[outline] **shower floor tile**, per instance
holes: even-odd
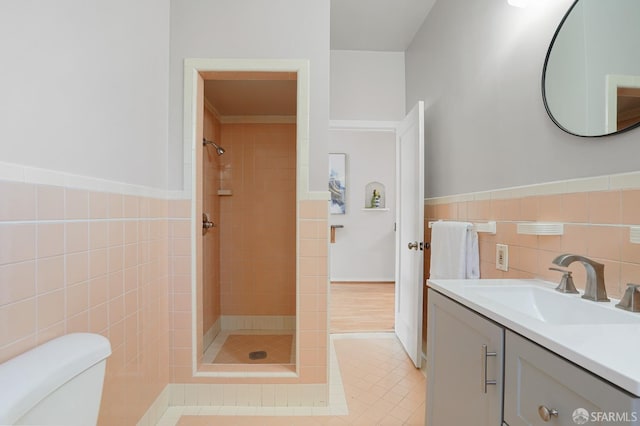
[[[206,351],[203,357],[203,362],[217,364],[293,364],[295,360],[295,346],[292,331],[274,330],[228,330],[220,332],[214,341]],[[265,352],[266,354],[256,354],[256,352]],[[259,356],[249,356],[253,354]],[[259,355],[267,355],[262,357]]]
[[[232,334],[227,337],[225,342],[212,363],[237,364],[243,363],[260,364],[287,364],[291,362],[291,357],[292,335],[244,335]]]

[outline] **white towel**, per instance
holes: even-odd
[[[466,222],[440,221],[432,223],[430,279],[464,279],[479,278],[479,254],[477,233],[473,228],[473,224]]]

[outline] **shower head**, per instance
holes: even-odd
[[[220,156],[225,153],[225,149],[221,147],[214,142],[212,141],[208,141],[205,139],[203,139],[203,144],[204,146],[211,145],[216,149],[216,153]]]

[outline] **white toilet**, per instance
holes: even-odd
[[[52,340],[18,356],[0,365],[0,425],[74,425],[83,426],[96,424],[100,405],[107,357],[112,353],[109,341],[104,336],[88,333],[73,333]]]

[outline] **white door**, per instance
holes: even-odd
[[[424,194],[424,103],[420,100],[399,125],[396,133],[397,137],[396,158],[397,187],[396,208],[397,219],[396,240],[396,278],[395,311],[395,331],[412,361],[419,369],[421,362],[421,351],[423,278]]]

